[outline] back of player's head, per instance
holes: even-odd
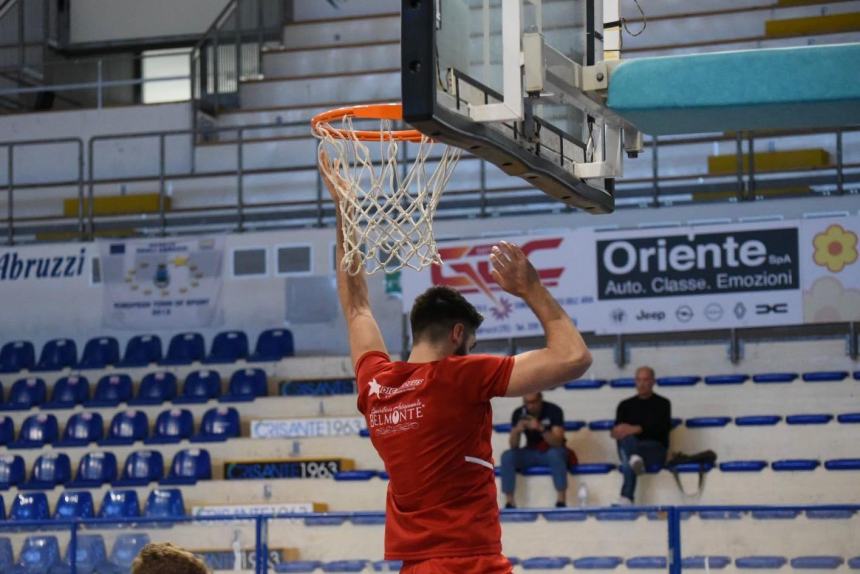
[[[202,560],[193,554],[170,543],[150,543],[143,548],[132,564],[132,574],[210,574]]]
[[[411,328],[414,341],[438,342],[445,339],[456,324],[461,323],[469,332],[475,333],[483,321],[483,317],[472,304],[467,301],[458,291],[445,286],[435,286],[428,289],[415,299],[410,316]]]

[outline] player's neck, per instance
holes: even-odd
[[[413,363],[427,363],[441,360],[451,355],[448,351],[440,346],[422,342],[414,345],[408,359],[408,362]]]

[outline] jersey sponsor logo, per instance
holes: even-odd
[[[380,385],[374,377],[369,384],[368,396],[373,396],[382,397],[393,396],[414,390],[424,382],[424,379],[418,379],[408,380],[398,387],[389,387]]]
[[[420,426],[420,420],[424,418],[425,403],[419,399],[414,401],[392,405],[381,406],[372,408],[367,418],[368,426],[372,435],[382,436],[410,431]]]

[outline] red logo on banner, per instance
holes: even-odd
[[[441,247],[439,252],[445,266],[431,265],[431,277],[433,284],[451,287],[465,294],[481,292],[490,298],[501,312],[503,307],[495,295],[501,288],[492,277],[489,256],[494,243],[471,246]],[[526,256],[542,250],[558,249],[564,238],[534,240],[526,243],[521,247]],[[537,270],[542,283],[547,287],[558,286],[560,278],[566,267],[552,267]],[[449,268],[451,273],[446,274]]]

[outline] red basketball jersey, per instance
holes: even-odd
[[[392,362],[386,354],[375,351],[363,354],[356,366],[359,396],[358,407],[366,419],[373,445],[383,460],[390,477],[387,495],[385,559],[414,561],[434,558],[501,553],[501,532],[491,443],[492,425],[491,397],[505,395],[514,363],[514,358],[483,355],[455,356],[429,363]]]

